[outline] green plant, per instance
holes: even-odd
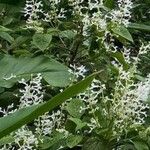
[[[150,39],[149,4],[149,0],[137,0],[133,1],[129,0],[45,0],[28,0],[20,1],[0,0],[0,71],[0,149],[18,149],[22,150],[29,149],[47,149],[56,150],[61,149],[102,150],[146,150],[150,149],[150,136],[149,127],[150,119],[149,104],[150,86],[149,65]],[[91,73],[99,72],[95,74]]]

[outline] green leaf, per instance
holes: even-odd
[[[111,56],[115,58],[123,65],[124,69],[127,69],[128,68],[128,64],[125,60],[123,53],[119,52],[111,52],[111,54],[110,52]]]
[[[133,141],[134,147],[135,145],[136,150],[149,150],[149,148],[147,144],[141,141]]]
[[[131,42],[133,42],[133,39],[130,33],[127,28],[126,28],[123,26],[116,26],[111,29],[112,30],[114,34],[118,35],[126,39]]]
[[[82,92],[90,85],[96,74],[92,74],[85,79],[74,85],[70,87],[69,87],[63,91],[64,92],[58,94],[48,101],[42,104],[37,105],[25,108],[19,110],[14,113],[4,117],[0,118],[0,138],[1,138],[8,135],[9,134],[13,131],[21,127],[21,126],[30,122],[37,118],[37,117],[42,115],[47,112],[52,110],[56,107],[61,104],[66,100],[76,95],[81,92]]]
[[[16,49],[14,48],[18,47],[23,44],[28,40],[28,37],[24,36],[19,36],[19,38],[18,36],[10,46],[9,49]]]
[[[49,34],[53,36],[54,34],[54,36],[58,36],[61,31],[59,29],[55,28],[50,28],[47,30],[47,34]]]
[[[150,26],[148,25],[135,23],[130,23],[128,26],[128,28],[134,29],[147,31],[150,32]]]
[[[40,148],[42,149],[46,149],[50,148],[51,149],[55,149],[53,148],[57,149],[61,146],[62,142],[61,142],[63,139],[63,142],[65,137],[63,133],[55,133],[54,136],[53,134],[51,138],[46,138],[46,136],[43,140],[42,144],[40,144]]]
[[[73,39],[76,35],[76,33],[71,30],[67,30],[60,32],[60,35],[59,33],[60,37],[64,37],[69,39]]]
[[[23,78],[25,78],[29,79],[31,76],[32,73],[34,75],[41,72],[42,76],[50,85],[54,86],[58,86],[62,87],[68,85],[70,81],[69,80],[70,75],[67,67],[54,60],[47,57],[42,56],[34,57],[22,57],[16,58],[8,55],[4,55],[2,59],[0,59],[0,86],[2,87],[9,88],[13,86],[17,81]],[[17,76],[14,78],[12,78],[9,80],[6,79],[12,76],[11,75]]]
[[[107,8],[113,9],[115,5],[115,4],[114,0],[105,0],[104,2],[104,6],[109,7]]]
[[[4,32],[0,32],[0,37],[2,38],[10,43],[14,42],[14,38],[9,35],[8,33]]]
[[[71,135],[67,138],[66,142],[68,147],[71,148],[75,147],[76,146],[82,141],[83,137],[79,135]]]
[[[89,139],[84,143],[82,150],[109,150],[110,149],[108,143],[106,143],[98,138],[97,137],[93,137]]]
[[[50,44],[52,39],[52,35],[48,34],[46,34],[36,33],[33,37],[33,44],[41,50],[43,51],[48,48],[49,44]]]
[[[83,102],[84,101],[82,101],[78,99],[73,99],[67,104],[66,109],[70,115],[76,118],[80,118],[83,114],[85,112],[80,112],[80,107],[83,107],[84,109],[85,106]]]
[[[4,32],[13,31],[5,27],[0,25],[0,32]]]
[[[126,143],[123,145],[119,146],[119,149],[124,150],[136,150],[133,144]]]
[[[0,146],[10,143],[12,143],[14,140],[15,139],[11,136],[7,136],[1,139],[0,140]]]
[[[10,24],[11,23],[12,23],[14,18],[6,16],[3,21],[3,25],[5,26]]]
[[[77,131],[81,129],[87,125],[87,123],[82,121],[81,119],[75,118],[69,118],[69,120],[73,121],[76,125],[76,131]]]

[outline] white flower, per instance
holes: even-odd
[[[144,101],[148,100],[148,99],[150,95],[150,73],[147,78],[146,78],[144,82],[140,82],[136,84],[135,96],[136,94],[137,96],[137,98],[142,101],[144,102]]]
[[[26,0],[26,5],[23,12],[24,12],[24,16],[27,17],[28,17],[28,22],[32,21],[33,20],[38,20],[39,18],[39,13],[43,13],[42,6],[43,8],[43,5],[41,1],[35,0]]]
[[[28,28],[37,30],[39,32],[43,32],[43,28],[39,26],[41,26],[40,20],[39,22],[40,18],[41,17],[39,16],[44,14],[42,1],[34,0],[26,0],[26,4],[23,11],[25,17],[27,17],[27,19],[26,23],[27,23],[26,27]]]
[[[110,109],[110,113],[112,114],[114,120],[114,124],[113,128],[114,134],[119,134],[131,127],[133,125],[140,125],[144,123],[144,120],[146,116],[147,118],[146,109],[150,108],[142,101],[142,100],[146,98],[150,91],[150,85],[149,87],[150,80],[148,79],[143,83],[136,83],[138,84],[133,83],[133,72],[128,72],[124,71],[122,67],[120,65],[118,80],[116,81],[116,85],[114,88],[115,92],[111,94],[112,98],[108,100],[112,101],[112,105]],[[141,95],[141,89],[146,91],[145,95]]]
[[[21,127],[21,128],[17,130],[13,136],[15,140],[15,144],[17,144],[18,148],[19,146],[18,150],[36,150],[36,147],[38,147],[38,140],[34,134],[33,135],[32,131],[29,130],[27,126],[25,126]]]
[[[150,50],[150,42],[146,43],[142,43],[139,51],[139,55],[145,54],[149,52]]]
[[[58,6],[61,1],[62,0],[49,0],[50,4],[50,8],[48,12],[44,13],[45,19],[44,17],[43,21],[50,22],[53,20],[51,19],[60,19],[65,18],[65,16],[66,10],[64,8],[60,8],[60,9],[59,11]]]
[[[112,21],[120,24],[125,24],[123,25],[128,26],[129,22],[131,18],[131,10],[133,6],[133,4],[131,0],[118,0],[117,3],[119,8],[118,9],[118,10],[115,9],[110,12],[110,16],[108,18],[110,17]]]
[[[52,131],[56,128],[59,128],[60,127],[63,120],[63,113],[59,110],[55,112],[54,111],[50,114],[51,113],[46,113],[38,118],[39,119],[36,119],[34,124],[36,128],[35,131],[36,129],[36,134],[40,136],[43,135],[51,135]]]
[[[42,102],[43,102],[43,97],[44,91],[42,91],[42,87],[41,80],[42,79],[41,74],[38,74],[37,77],[35,77],[29,81],[29,83],[26,82],[25,79],[23,79],[20,81],[18,82],[24,85],[25,86],[24,89],[21,89],[20,92],[22,95],[20,99],[20,104],[19,108],[21,108],[29,106],[38,104]]]
[[[84,68],[86,67],[82,65],[78,67],[74,64],[75,65],[70,65],[71,69],[67,70],[76,78],[74,79],[76,82],[77,79],[81,77],[81,78],[85,78],[85,74],[87,71],[88,70]]]
[[[81,107],[80,110],[80,112],[87,110],[88,110],[89,115],[90,114],[94,114],[99,108],[97,105],[99,96],[101,95],[99,94],[102,94],[105,89],[105,85],[101,84],[102,83],[98,80],[94,79],[90,87],[89,88],[88,87],[86,91],[77,95],[77,98],[82,100],[83,102],[84,100],[85,106],[86,107]]]
[[[96,127],[100,127],[99,126],[96,120],[94,119],[96,118],[91,118],[90,121],[91,122],[87,124],[90,129],[88,132],[89,133],[91,133]]]
[[[123,51],[124,57],[126,61],[126,62],[130,64],[131,62],[131,58],[132,58],[130,54],[131,54],[131,49],[129,48],[123,47]]]
[[[87,11],[84,15],[81,10],[83,9],[79,10],[81,11],[80,14],[83,18],[82,20],[83,26],[83,35],[86,36],[88,35],[87,32],[90,26],[91,27],[93,25],[95,25],[98,31],[99,30],[106,31],[107,29],[107,24],[105,16],[105,14],[101,11],[103,7],[103,2],[101,1],[96,1],[98,0],[93,1],[89,0],[88,2],[88,6],[84,8],[87,10]],[[94,9],[98,10],[97,11],[91,14],[88,12],[89,10],[93,10]]]
[[[10,106],[9,104],[6,109],[2,109],[2,107],[0,107],[0,114],[1,112],[3,116],[6,116],[15,112],[17,109],[14,109],[14,105],[13,102]]]
[[[34,129],[32,132],[27,125],[20,128],[16,131],[12,132],[11,134],[14,138],[15,139],[14,143],[10,143],[10,145],[5,145],[4,144],[3,149],[9,149],[13,150],[13,145],[17,146],[17,149],[20,150],[36,150],[38,147],[39,140],[41,142],[43,142],[43,136],[50,136],[54,129],[58,129],[59,130],[64,122],[64,115],[61,110],[56,110],[58,111],[54,111],[51,113],[48,112],[43,115],[39,117],[34,122]],[[35,77],[31,76],[31,80],[30,81],[26,81],[25,78],[18,82],[24,85],[24,88],[20,90],[21,94],[19,109],[34,105],[36,105],[42,102],[43,102],[43,97],[44,92],[42,88],[42,84],[41,82],[42,78],[41,74],[37,74]],[[0,106],[0,114],[1,112],[3,116],[5,116],[16,111],[18,109],[14,109],[14,105],[13,104],[9,106],[8,105],[7,109],[2,109]]]

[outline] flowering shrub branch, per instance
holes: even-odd
[[[52,111],[47,112],[30,123],[23,126],[2,139],[9,138],[12,140],[2,143],[0,139],[0,149],[5,150],[25,150],[48,149],[58,150],[65,149],[76,149],[87,150],[91,149],[104,150],[117,150],[132,149],[143,150],[137,147],[139,142],[143,144],[144,150],[150,149],[149,114],[150,107],[148,102],[150,97],[150,75],[147,70],[145,78],[143,72],[140,72],[139,64],[143,64],[143,58],[146,59],[150,51],[150,42],[144,39],[148,37],[146,32],[145,37],[141,38],[136,36],[139,31],[131,29],[131,23],[136,17],[135,10],[137,1],[128,0],[119,0],[112,2],[105,0],[47,0],[43,1],[39,0],[26,0],[24,8],[21,11],[24,23],[20,25],[21,29],[14,32],[14,39],[11,37],[12,31],[4,27],[0,27],[0,38],[2,32],[3,38],[9,43],[2,42],[2,47],[8,48],[8,53],[17,56],[30,56],[45,55],[50,58],[54,58],[63,63],[68,71],[63,70],[61,65],[55,67],[55,63],[51,61],[47,64],[40,65],[44,60],[39,63],[33,62],[38,65],[31,71],[30,79],[26,79],[26,72],[22,72],[16,66],[20,63],[10,66],[20,72],[19,76],[15,71],[2,73],[2,84],[4,85],[11,80],[19,78],[20,80],[15,84],[7,88],[5,87],[0,88],[0,99],[3,98],[3,91],[12,92],[18,102],[9,103],[7,106],[0,106],[0,113],[1,117],[7,116],[23,108],[44,103],[58,93],[65,91],[65,86],[55,86],[54,82],[59,82],[60,75],[63,83],[68,72],[69,73],[67,86],[72,86],[73,84],[85,79],[91,73],[101,70],[100,74],[94,79],[89,87],[84,91],[67,100]],[[20,31],[23,35],[29,34],[27,40],[17,35]],[[49,75],[54,80],[48,81]],[[36,67],[41,69],[41,73],[36,69]],[[22,51],[19,49],[27,49],[27,51]],[[0,14],[6,15],[0,12]]]

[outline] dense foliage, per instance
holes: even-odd
[[[135,150],[150,150],[150,44],[150,0],[53,0],[0,0],[0,150],[66,150]]]

